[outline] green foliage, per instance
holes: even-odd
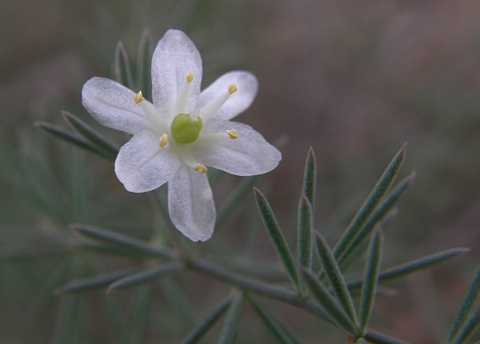
[[[81,343],[90,341],[85,330],[90,312],[88,300],[100,297],[101,302],[94,305],[107,313],[113,337],[123,344],[148,342],[156,331],[162,331],[162,338],[171,336],[173,342],[183,338],[183,343],[198,343],[209,335],[224,343],[233,343],[249,331],[240,320],[245,309],[252,309],[277,342],[291,344],[308,340],[308,334],[296,330],[303,338],[297,339],[288,328],[295,328],[295,319],[276,311],[272,299],[295,309],[316,324],[322,322],[345,337],[349,334],[354,343],[378,343],[391,344],[404,342],[372,330],[376,325],[372,319],[373,306],[379,286],[446,261],[466,251],[463,247],[446,250],[382,271],[383,224],[414,178],[414,172],[392,188],[405,156],[406,145],[400,149],[335,245],[329,244],[315,223],[316,159],[311,147],[306,160],[296,223],[293,231],[281,230],[275,214],[266,196],[257,188],[253,187],[256,206],[279,260],[274,262],[252,249],[242,257],[228,251],[234,241],[227,235],[225,229],[244,230],[244,223],[237,228],[230,223],[245,196],[258,181],[258,177],[244,179],[226,198],[218,218],[216,231],[224,233],[221,244],[194,244],[176,239],[162,202],[162,194],[155,192],[150,195],[151,205],[161,219],[145,233],[139,234],[138,216],[126,223],[123,208],[134,214],[148,202],[133,197],[125,203],[117,202],[116,196],[91,203],[86,185],[91,179],[85,168],[78,168],[79,163],[86,164],[82,157],[75,163],[67,159],[79,148],[111,162],[115,160],[119,147],[73,114],[62,112],[64,119],[73,131],[45,122],[35,122],[36,126],[71,144],[75,148],[65,154],[65,166],[72,169],[66,195],[47,177],[52,174],[44,162],[33,159],[26,165],[43,178],[37,187],[30,190],[30,197],[44,215],[43,221],[61,227],[57,233],[46,235],[39,240],[31,238],[14,247],[2,248],[0,258],[6,266],[27,262],[32,265],[20,272],[33,280],[32,288],[42,287],[32,313],[41,314],[53,303],[58,304],[50,341],[56,343]],[[125,86],[142,91],[146,99],[151,99],[150,70],[152,44],[149,32],[144,30],[136,56],[136,68],[132,68],[125,46],[120,42],[115,50],[114,69],[116,79]],[[465,343],[479,325],[480,306],[475,304],[480,288],[480,268],[463,298],[447,339],[448,343]],[[274,282],[258,273],[258,265],[265,262],[284,268]],[[47,281],[34,273],[39,260],[56,267]],[[354,259],[363,269],[363,279],[354,281],[346,272]],[[217,305],[205,314],[189,304],[202,308],[199,302],[209,298]],[[228,286],[231,294],[225,298],[223,289],[215,293],[209,291],[219,282]],[[231,262],[246,262],[247,268],[239,274]],[[80,224],[70,224],[73,233],[64,230],[65,223],[97,223],[102,227]],[[172,313],[178,314],[178,321],[168,323]],[[360,289],[358,313],[355,305],[355,296]],[[297,259],[291,254],[291,247],[297,247]],[[319,256],[311,254],[314,241]],[[223,316],[221,329],[214,329]],[[289,242],[288,238],[296,238],[296,243]],[[316,337],[312,342],[323,341]],[[218,174],[219,184],[223,175]],[[112,216],[99,214],[104,211]]]

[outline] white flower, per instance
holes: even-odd
[[[215,206],[206,173],[208,166],[241,176],[248,176],[266,173],[275,168],[281,159],[281,153],[249,126],[229,120],[248,108],[255,97],[258,89],[258,82],[254,75],[245,71],[234,71],[223,75],[201,93],[202,65],[200,54],[190,39],[181,31],[169,30],[159,42],[153,55],[152,64],[152,92],[153,104],[143,98],[141,92],[136,94],[113,80],[95,77],[86,82],[82,90],[83,105],[97,121],[108,127],[126,132],[134,136],[120,150],[115,163],[116,175],[128,191],[138,193],[151,191],[168,182],[168,204],[170,216],[174,224],[185,236],[194,241],[209,239],[212,235],[216,218]]]

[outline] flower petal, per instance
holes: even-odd
[[[177,30],[169,30],[158,43],[153,55],[152,62],[152,90],[153,102],[158,112],[169,119],[176,115],[173,111],[180,90],[186,81],[186,76],[189,71],[194,72],[194,77],[190,85],[190,89],[185,112],[190,112],[196,104],[196,100],[200,91],[200,87],[202,76],[202,64],[201,57],[193,42],[182,32]]]
[[[128,191],[138,193],[154,190],[171,179],[180,166],[180,161],[177,155],[173,153],[170,146],[160,147],[158,143],[159,139],[158,135],[151,131],[145,130],[133,136],[132,139],[121,148],[115,162],[115,171],[118,178],[124,185]]]
[[[238,176],[248,176],[262,174],[273,170],[278,164],[282,157],[280,151],[270,144],[256,131],[249,126],[241,123],[228,121],[216,122],[216,124],[208,129],[217,132],[235,129],[238,135],[238,139],[226,139],[217,143],[210,147],[204,156],[199,159],[204,165],[213,167]]]
[[[168,183],[168,202],[170,217],[175,226],[187,237],[193,241],[204,241],[210,238],[213,233],[216,217],[216,212],[211,189],[206,174],[198,172],[184,164],[182,164],[175,175]]]
[[[212,118],[224,120],[228,120],[236,116],[246,110],[252,103],[258,91],[258,82],[256,77],[252,73],[245,71],[233,71],[223,75],[216,80],[208,87],[200,93],[197,104],[197,108],[199,109],[219,95],[225,92],[231,84],[235,83],[238,90],[229,97],[228,99]]]
[[[103,125],[108,127],[126,132],[131,134],[135,134],[149,127],[149,123],[144,114],[140,105],[136,104],[133,98],[135,93],[122,85],[110,79],[98,77],[93,77],[84,84],[82,91],[82,101],[83,105],[94,118]]]

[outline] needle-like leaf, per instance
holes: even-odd
[[[228,310],[220,336],[218,343],[221,344],[233,344],[240,316],[240,313],[243,300],[243,293],[237,293],[233,298],[233,299]]]
[[[480,292],[480,266],[479,266],[463,297],[459,307],[454,318],[451,328],[448,335],[448,341],[450,344],[458,334],[461,328],[465,325],[468,315],[473,307],[474,303],[478,296]]]
[[[375,231],[371,240],[368,254],[366,264],[361,295],[360,302],[359,318],[360,324],[360,329],[365,332],[373,307],[375,296],[381,260],[382,246],[382,233],[379,231]]]
[[[132,90],[133,90],[133,82],[131,70],[128,55],[122,42],[119,41],[116,48],[115,52],[114,65],[114,70],[116,81],[121,84]]]
[[[119,146],[112,142],[89,126],[78,118],[72,114],[66,111],[62,111],[62,115],[67,123],[76,131],[82,136],[100,149],[111,155],[114,159],[120,150]]]
[[[297,270],[295,266],[293,258],[289,248],[278,224],[274,214],[266,198],[258,189],[254,188],[254,192],[258,208],[264,224],[275,247],[276,251],[285,267],[288,274],[295,286],[299,289],[299,279]]]
[[[183,344],[192,344],[196,343],[203,338],[203,337],[216,323],[222,315],[226,312],[232,302],[233,294],[225,299],[215,307],[209,315],[197,325],[183,342]]]
[[[453,258],[462,253],[469,251],[469,248],[456,248],[439,252],[401,265],[381,272],[378,279],[378,283],[385,283],[405,276],[419,271]],[[359,280],[349,283],[348,284],[348,288],[351,292],[359,289],[362,287],[363,281]]]
[[[180,262],[169,262],[161,265],[146,269],[142,271],[132,274],[120,279],[113,283],[108,286],[108,292],[119,289],[130,287],[141,284],[147,283],[155,279],[157,279],[167,274],[181,269],[185,266]]]
[[[152,246],[139,240],[111,231],[104,229],[85,225],[75,224],[71,224],[70,227],[81,234],[99,241],[117,246],[136,252],[140,253],[146,256],[152,256],[169,260],[173,258],[173,255],[170,251]]]
[[[348,247],[356,237],[358,233],[374,211],[386,193],[396,177],[405,157],[406,147],[405,143],[400,150],[392,160],[382,175],[372,191],[367,198],[360,209],[354,217],[337,244],[334,249],[334,254],[337,259],[342,256]]]
[[[344,310],[332,296],[325,286],[319,282],[317,278],[311,270],[300,266],[300,271],[304,278],[307,285],[312,293],[319,302],[326,312],[338,326],[353,335],[358,335],[360,334],[354,323]]]
[[[357,326],[358,322],[355,311],[353,302],[345,280],[340,269],[328,244],[324,238],[317,232],[315,231],[316,243],[323,270],[339,303],[353,324]]]
[[[313,218],[312,213],[311,204],[305,196],[302,196],[300,200],[298,212],[298,227],[297,232],[298,236],[297,240],[298,250],[298,264],[302,266],[309,267],[311,266],[312,258],[312,247],[313,225]]]

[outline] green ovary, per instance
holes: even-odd
[[[193,143],[198,137],[203,125],[201,118],[197,116],[196,120],[191,120],[190,114],[183,113],[176,115],[171,124],[171,132],[176,142],[183,144]]]

